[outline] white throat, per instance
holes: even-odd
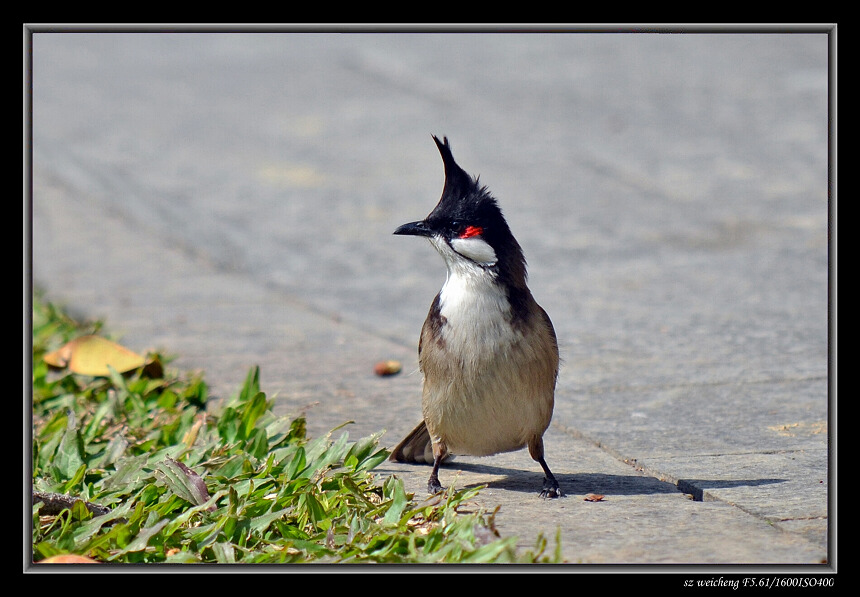
[[[456,251],[442,238],[434,237],[431,242],[446,261],[447,279],[439,294],[440,313],[447,321],[441,332],[449,345],[461,343],[464,348],[479,346],[487,350],[495,350],[513,340],[510,319],[511,306],[504,288],[497,283],[494,272],[464,257]]]

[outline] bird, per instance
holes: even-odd
[[[426,490],[432,495],[444,490],[438,476],[441,463],[456,455],[488,456],[527,448],[532,459],[540,465],[545,475],[539,495],[545,498],[562,497],[562,489],[546,462],[543,437],[553,416],[555,389],[559,371],[559,349],[554,327],[546,311],[537,303],[528,287],[526,261],[521,247],[513,235],[496,199],[477,177],[472,177],[456,163],[447,137],[432,136],[442,157],[445,177],[441,198],[425,219],[398,226],[393,234],[427,238],[444,260],[447,270],[446,281],[434,298],[420,333],[418,349],[419,368],[423,376],[422,420],[391,452],[389,460],[396,462],[433,464]]]

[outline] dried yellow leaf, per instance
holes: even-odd
[[[77,338],[69,342],[59,349],[46,355],[44,359],[49,366],[59,368],[66,368],[75,373],[94,376],[105,376],[109,374],[109,367],[121,373],[142,367],[145,363],[144,357],[118,344],[98,336],[90,335]]]

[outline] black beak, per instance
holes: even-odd
[[[393,234],[398,235],[405,235],[422,236],[427,237],[432,236],[433,232],[424,221],[418,221],[405,224],[398,227]]]

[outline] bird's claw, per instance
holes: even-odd
[[[428,489],[428,493],[432,495],[445,491],[445,489],[436,477],[431,477],[428,482],[427,489]]]
[[[562,497],[563,494],[556,480],[545,479],[542,490],[539,494],[541,498],[555,498]]]

